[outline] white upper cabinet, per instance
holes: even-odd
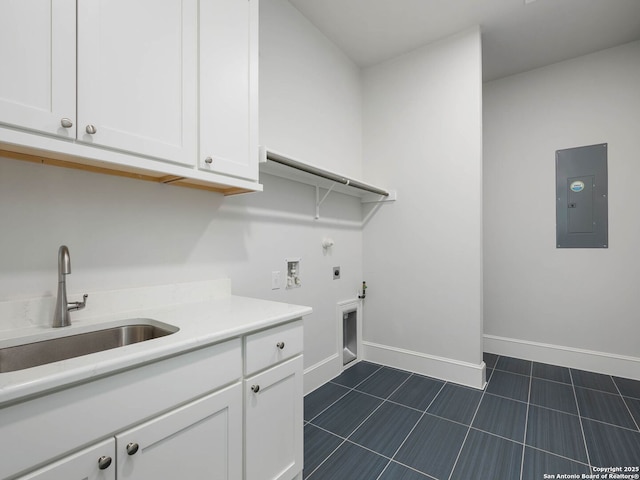
[[[132,176],[146,180],[207,189],[230,195],[263,189],[258,183],[258,0],[1,0],[0,8],[0,153],[5,152],[18,159],[33,159],[69,167]]]
[[[200,66],[199,73],[200,123],[200,148],[198,165],[203,170],[254,180],[258,177],[258,19],[259,12],[258,0],[200,0],[199,35]]]
[[[0,5],[0,63],[2,70],[0,77],[0,123],[7,124],[62,137],[75,138],[76,52],[76,0],[1,0]]]
[[[78,140],[85,142],[180,163],[194,165],[197,153],[197,0],[83,0],[78,2]]]

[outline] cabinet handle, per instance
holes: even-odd
[[[136,443],[132,443],[134,442],[127,444],[126,447],[127,454],[131,456],[137,453],[139,449],[139,445]]]
[[[252,384],[251,389],[254,393],[258,393],[260,389],[260,386],[258,385],[253,385]]]
[[[95,134],[97,131],[96,127],[93,125],[90,124],[86,126],[86,133],[89,134]]]
[[[61,121],[61,126],[65,128],[70,128],[73,126],[73,122],[68,118],[62,118]]]
[[[278,342],[277,344],[277,348],[281,349],[280,350],[284,349],[285,345],[285,343],[283,342]]]
[[[204,161],[205,161],[206,164],[212,164],[213,160],[212,157],[206,157]]]
[[[112,458],[108,456],[101,456],[98,460],[98,467],[100,470],[104,470],[108,468],[110,466],[112,462]]]

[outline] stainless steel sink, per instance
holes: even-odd
[[[55,362],[150,340],[169,335],[176,332],[179,328],[164,324],[160,326],[153,324],[128,324],[119,326],[54,338],[34,341],[27,343],[0,348],[0,373],[15,371]]]

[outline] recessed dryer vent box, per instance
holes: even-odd
[[[608,248],[608,188],[607,165],[607,144],[590,145],[556,151],[556,248]]]

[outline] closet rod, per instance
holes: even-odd
[[[345,177],[333,173],[316,167],[293,160],[271,152],[267,151],[267,159],[274,162],[320,177],[345,185],[387,197],[389,196],[389,192],[385,190]]]

